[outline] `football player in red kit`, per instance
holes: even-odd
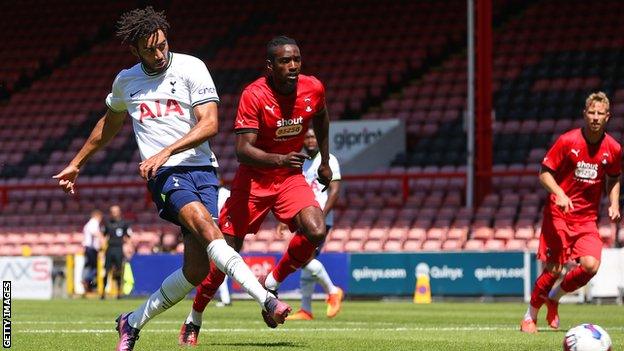
[[[302,174],[302,164],[310,156],[301,152],[310,121],[318,140],[321,161],[317,171],[319,183],[327,187],[333,177],[329,164],[328,130],[329,118],[325,103],[325,91],[321,82],[314,77],[301,74],[301,55],[296,40],[283,36],[273,38],[268,44],[266,62],[267,74],[248,85],[242,92],[234,125],[236,136],[236,153],[240,164],[231,186],[231,194],[220,213],[219,224],[228,243],[237,251],[241,249],[245,235],[257,232],[270,210],[280,222],[288,224],[291,231],[296,233],[291,240],[286,251],[271,273],[261,279],[268,291],[276,291],[283,280],[290,274],[307,263],[326,236],[324,216],[312,190]],[[210,272],[198,288],[193,308],[181,330],[179,341],[182,345],[196,344],[201,322],[201,313],[224,279],[224,274],[212,266]],[[267,314],[262,313],[267,325],[274,327],[284,320],[276,321]]]
[[[605,188],[609,199],[608,215],[613,222],[620,220],[619,197],[620,193],[621,145],[604,131],[610,116],[609,107],[609,100],[603,92],[592,93],[587,99],[584,111],[584,127],[571,130],[560,136],[544,158],[540,175],[540,182],[549,193],[544,210],[538,255],[538,259],[545,263],[545,268],[535,282],[528,310],[521,324],[521,331],[529,333],[537,333],[537,315],[540,307],[545,303],[547,307],[546,321],[552,329],[559,328],[558,301],[564,295],[586,285],[596,273],[600,265],[602,243],[597,227],[598,211],[602,192]],[[564,264],[571,260],[577,261],[579,265],[568,272],[557,287],[553,286],[561,274]]]

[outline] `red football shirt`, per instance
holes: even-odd
[[[607,133],[597,144],[589,144],[582,133],[582,129],[578,128],[567,132],[560,136],[548,152],[543,160],[542,165],[553,171],[555,180],[572,202],[575,208],[565,215],[555,204],[556,197],[553,193],[548,197],[544,211],[548,211],[555,217],[559,217],[571,222],[585,222],[597,220],[601,194],[605,186],[605,175],[614,176],[619,176],[621,172],[621,145]]]
[[[256,147],[268,153],[287,154],[294,151],[298,152],[302,150],[304,138],[310,121],[314,116],[325,108],[325,91],[321,82],[313,76],[299,75],[296,91],[288,96],[279,94],[270,86],[266,77],[261,77],[247,86],[242,93],[238,108],[237,116],[234,122],[234,128],[235,132],[247,129],[257,129]],[[239,170],[251,171],[251,169],[265,173],[294,173],[301,174],[301,170],[284,168],[260,168],[241,164]]]

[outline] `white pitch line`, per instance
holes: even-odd
[[[307,328],[288,328],[268,329],[269,332],[301,332],[308,333],[312,331],[317,332],[407,332],[412,331],[414,332],[427,331],[507,331],[516,330],[516,327],[506,326],[508,327],[413,327],[383,328],[315,328],[311,327]],[[112,329],[29,329],[21,330],[17,329],[14,331],[19,332],[39,334],[66,333],[71,334],[94,333],[118,333]],[[243,333],[258,332],[258,329],[248,328],[210,328],[201,330],[204,332],[213,333],[233,333],[231,332]],[[154,333],[178,333],[179,329],[147,329],[143,332]]]
[[[292,328],[286,327],[275,329],[265,329],[269,332],[302,332],[306,333],[313,332],[447,332],[470,331],[480,332],[495,331],[513,331],[518,330],[516,326],[505,325],[493,326],[480,326],[475,325],[471,326],[445,327],[406,327],[384,328],[351,328],[347,327],[343,328],[338,327],[326,328],[316,328],[312,326],[304,328]],[[47,334],[56,334],[60,333],[67,334],[100,333],[117,333],[113,328],[101,329],[90,329],[86,328],[76,329],[25,329],[13,328],[18,333]],[[215,333],[249,333],[258,332],[260,329],[252,328],[202,328],[202,332]],[[143,333],[177,333],[180,329],[151,329],[147,328]],[[624,327],[610,327],[608,331],[616,331],[620,332],[624,331]],[[14,326],[19,325],[19,323],[15,323]]]
[[[105,324],[103,325],[116,324],[112,318],[111,320],[75,321],[77,320],[67,321],[52,321],[30,320],[13,320],[13,324],[24,325],[88,325]],[[368,325],[372,324],[377,325],[387,325],[389,326],[398,324],[400,323],[382,322],[368,322],[336,321],[332,321],[332,324],[347,325]],[[217,323],[208,321],[204,321],[204,326],[209,324],[230,325],[240,325],[259,324],[264,325],[264,321],[225,321]],[[156,324],[173,325],[178,325],[182,322],[175,320],[154,320],[149,322],[150,325]]]

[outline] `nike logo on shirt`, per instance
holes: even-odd
[[[143,89],[140,89],[135,92],[130,94],[131,99],[133,97],[141,91]]]

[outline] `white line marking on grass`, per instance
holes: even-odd
[[[299,332],[310,333],[311,331],[318,332],[370,332],[374,331],[381,332],[396,332],[419,331],[489,331],[514,330],[518,329],[509,327],[505,328],[466,328],[462,327],[456,328],[406,328],[402,327],[400,328],[291,328],[271,329],[266,331],[273,332]],[[16,329],[17,332],[40,334],[48,334],[61,333],[66,334],[101,333],[118,333],[114,329],[32,329],[20,330]],[[244,333],[257,332],[259,329],[245,328],[215,328],[205,329],[201,328],[203,332],[222,333]],[[142,333],[178,333],[179,329],[145,329]]]
[[[106,325],[115,324],[114,319],[108,320],[95,320],[91,321],[85,320],[57,321],[26,320],[22,321],[13,320],[13,323],[23,325],[93,325],[102,324]],[[244,325],[255,324],[264,325],[264,321],[237,321],[232,320],[228,321],[204,321],[203,325],[215,324],[216,325]],[[332,324],[345,325],[386,325],[390,326],[401,323],[383,322],[364,322],[342,321],[332,321]],[[150,325],[154,324],[169,325],[178,325],[182,322],[179,320],[154,320],[149,322]]]
[[[516,331],[518,327],[512,326],[467,326],[463,327],[409,327],[387,328],[316,328],[312,327],[300,328],[289,328],[267,329],[268,332],[297,332],[310,333],[311,331],[326,332],[407,332],[411,331],[415,332],[422,331],[440,332],[457,331]],[[72,334],[95,333],[118,333],[113,329],[32,329],[28,329],[20,330],[16,328],[17,332],[31,333],[36,334],[48,334],[63,333]],[[201,331],[216,333],[244,333],[257,332],[259,329],[247,328],[206,328]],[[146,329],[142,333],[178,333],[179,329]],[[608,329],[614,331],[624,331],[624,327],[614,327]]]

